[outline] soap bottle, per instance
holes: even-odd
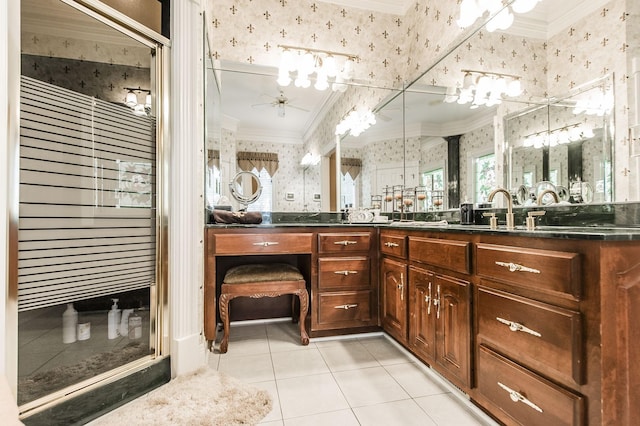
[[[67,307],[62,316],[62,339],[64,344],[76,342],[76,337],[78,318],[78,313],[74,308],[73,303],[68,303]]]
[[[122,312],[120,325],[119,330],[120,335],[124,337],[128,335],[129,330],[128,329],[128,324],[129,316],[133,313],[133,309],[123,309]]]
[[[120,309],[118,309],[117,303],[119,299],[113,298],[115,299],[110,299],[114,302],[108,314],[108,339],[116,339],[119,335],[119,330],[118,330],[120,322]]]
[[[129,315],[128,322],[128,339],[138,339],[142,337],[142,318],[134,312]]]

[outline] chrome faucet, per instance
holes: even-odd
[[[555,203],[559,203],[559,197],[557,193],[557,192],[552,189],[546,189],[540,193],[537,198],[537,205],[541,207],[543,198],[546,194],[550,194],[553,196],[554,200]]]
[[[488,197],[488,202],[492,202],[494,197],[498,193],[502,193],[504,194],[508,204],[508,209],[506,215],[506,230],[514,230],[514,219],[512,199],[510,192],[503,188],[497,188],[490,193]]]

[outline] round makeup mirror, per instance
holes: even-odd
[[[229,185],[231,194],[236,200],[242,204],[242,210],[246,210],[247,206],[255,201],[260,197],[262,190],[262,186],[257,175],[251,172],[243,171],[236,174],[236,175]]]

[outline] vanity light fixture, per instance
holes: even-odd
[[[539,149],[545,146],[552,147],[586,139],[593,137],[594,133],[591,127],[585,126],[580,123],[576,123],[561,127],[548,131],[537,132],[524,137],[523,146]]]
[[[320,155],[312,154],[311,152],[307,152],[303,157],[301,161],[300,165],[306,168],[306,167],[318,165],[321,159]]]
[[[356,109],[354,108],[344,117],[336,127],[335,135],[340,136],[348,132],[351,136],[357,137],[364,131],[376,123],[375,115],[369,108],[362,108]]]
[[[462,28],[470,27],[477,19],[481,17],[487,12],[493,18],[488,21],[486,25],[487,31],[492,32],[498,30],[506,30],[513,24],[514,18],[512,11],[516,13],[525,13],[532,10],[540,0],[515,0],[508,6],[503,8],[503,4],[501,0],[462,0],[460,7],[460,17],[457,21],[458,26]]]
[[[281,86],[288,86],[293,81],[296,87],[306,88],[311,86],[311,75],[316,74],[314,88],[321,91],[326,90],[331,85],[332,90],[343,92],[347,89],[346,85],[353,77],[355,62],[359,59],[356,55],[325,50],[299,47],[287,45],[277,45],[283,50],[278,71],[277,83]],[[295,81],[291,77],[291,73],[295,73]]]
[[[149,115],[151,111],[151,101],[152,103],[151,91],[148,89],[142,89],[141,87],[133,88],[126,87],[123,89],[127,90],[124,101],[125,105],[126,105],[133,109],[134,114],[139,115]],[[145,103],[138,103],[138,94],[145,94]]]
[[[451,103],[456,102],[460,104],[471,103],[471,108],[477,108],[482,105],[493,106],[501,103],[504,96],[511,97],[519,96],[522,92],[520,77],[514,75],[484,71],[479,71],[464,69],[460,71],[465,72],[462,86],[459,90],[455,88],[448,88],[445,97],[444,102]]]

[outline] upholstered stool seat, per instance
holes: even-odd
[[[223,335],[220,346],[220,353],[227,353],[230,328],[229,323],[229,300],[238,297],[249,297],[253,298],[274,297],[286,294],[298,295],[300,303],[299,324],[301,341],[302,345],[308,345],[309,339],[305,326],[305,320],[308,310],[308,294],[304,278],[298,269],[292,265],[281,263],[262,263],[258,264],[249,264],[233,267],[228,270],[223,280],[219,302],[220,317],[223,324]]]

